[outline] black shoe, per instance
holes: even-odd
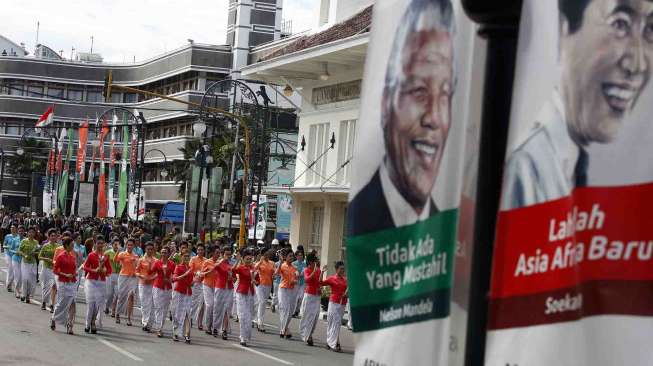
[[[109,314],[109,310],[107,309],[105,309],[104,312],[105,315],[108,315]]]
[[[224,340],[228,340],[227,332],[225,331],[223,331],[222,334],[222,339]]]
[[[41,310],[45,311],[46,309],[46,304],[47,303],[43,302],[42,301]]]
[[[50,324],[50,328],[53,332],[56,328],[55,321],[53,320],[51,320]]]
[[[191,342],[190,337],[188,336],[186,336],[184,337],[185,341],[186,344],[190,344]]]
[[[312,346],[314,345],[313,340],[312,338],[309,338],[306,343],[307,343],[308,346]]]
[[[240,342],[240,345],[243,347],[247,347],[247,346],[246,342]]]
[[[84,330],[85,333],[89,333],[90,332],[90,328],[89,327],[85,327]]]
[[[275,305],[272,305],[271,308],[271,312],[274,313],[276,312],[276,308]]]
[[[218,333],[217,329],[215,329],[212,331],[212,335],[217,338],[218,337]]]
[[[178,336],[177,335],[173,335],[172,339],[173,339],[174,342],[178,342],[179,340]]]
[[[49,311],[51,313],[55,312],[54,311],[54,306],[50,306]]]
[[[334,351],[339,353],[343,351],[342,350],[340,344],[337,344],[335,349],[334,350]]]
[[[96,328],[92,328],[91,330],[91,334],[96,334],[97,333],[97,329]]]
[[[157,334],[158,339],[159,338],[162,338],[163,337],[163,333],[159,331]]]
[[[25,302],[25,299],[27,298],[23,297],[20,297],[21,302]]]
[[[13,289],[10,287],[8,287],[7,290],[7,292],[11,292],[9,293],[13,292]]]
[[[287,339],[290,339],[292,336],[293,335],[289,333],[285,335],[286,340]]]
[[[283,338],[285,337],[284,334],[279,334],[280,338],[284,339]]]

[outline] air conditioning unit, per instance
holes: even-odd
[[[220,212],[219,221],[218,225],[222,228],[227,228],[230,226],[231,220],[231,213],[229,212]]]

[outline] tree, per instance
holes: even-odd
[[[11,175],[26,176],[30,176],[32,172],[43,172],[44,174],[47,166],[49,144],[33,138],[27,138],[21,146],[24,152],[22,155],[7,156],[7,170]]]

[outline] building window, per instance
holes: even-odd
[[[48,89],[47,93],[48,97],[59,99],[63,99],[64,97],[64,89],[63,87],[59,87],[49,86]]]
[[[308,153],[306,164],[310,165],[315,162],[312,168],[307,171],[306,185],[317,184],[321,184],[326,174],[327,160],[328,154],[324,153],[330,144],[329,127],[329,123],[322,123],[310,126],[309,130]]]
[[[24,83],[15,81],[9,84],[10,95],[17,96],[22,96],[23,94]]]
[[[27,86],[27,96],[32,97],[40,98],[43,97],[43,93],[44,89],[43,85],[35,84],[31,84]]]
[[[112,93],[111,96],[111,103],[122,103],[122,93]]]
[[[338,138],[338,160],[337,183],[341,185],[347,184],[350,182],[351,172],[351,162],[347,163],[343,168],[343,164],[352,158],[354,145],[356,120],[347,120],[340,122]]]
[[[319,254],[321,250],[321,244],[323,224],[324,212],[324,207],[320,206],[321,207],[313,207],[311,215],[311,224],[310,241],[309,246],[311,250],[315,249]]]
[[[87,102],[96,103],[102,102],[103,100],[102,90],[98,89],[88,89],[87,92]]]
[[[135,103],[138,101],[136,93],[125,93],[124,96],[124,103]]]
[[[21,134],[20,130],[20,126],[19,126],[17,121],[13,120],[14,121],[9,121],[7,126],[6,129],[6,134],[9,135],[19,135]]]
[[[68,89],[67,99],[75,101],[83,101],[83,90],[77,89]]]

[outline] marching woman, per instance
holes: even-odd
[[[175,314],[173,324],[173,339],[176,343],[183,336],[186,343],[190,344],[190,340],[192,303],[192,292],[193,272],[189,265],[190,255],[187,250],[180,255],[181,263],[175,267],[174,273],[172,279],[175,283],[174,290],[177,294],[175,297]]]
[[[139,297],[141,306],[142,318],[142,331],[149,332],[154,321],[153,312],[153,294],[152,296],[153,281],[156,276],[152,271],[152,267],[156,259],[154,256],[154,246],[152,242],[147,242],[145,246],[145,254],[138,263],[136,273],[139,278]]]
[[[296,269],[292,264],[294,257],[292,250],[290,248],[284,252],[283,258],[283,262],[278,268],[275,273],[281,275],[281,281],[279,287],[279,301],[280,329],[280,337],[283,338],[290,339],[292,336],[289,331],[289,327],[295,308],[297,301],[296,302],[295,288],[297,281],[298,274]]]
[[[325,281],[321,281],[321,286],[331,286],[331,293],[329,300],[327,319],[327,349],[333,350],[337,352],[341,352],[341,348],[339,342],[339,336],[342,319],[347,301],[347,281],[345,273],[345,267],[344,262],[338,260],[335,264],[336,274],[328,277]],[[323,271],[326,273],[326,269]]]
[[[111,248],[105,251],[105,255],[106,255],[112,268],[111,275],[107,277],[107,293],[104,313],[108,315],[111,309],[111,318],[116,317],[116,312],[118,288],[118,279],[121,268],[120,263],[115,260],[117,255],[120,251],[120,239],[116,237],[112,240]]]
[[[133,238],[128,238],[126,245],[126,251],[118,253],[115,258],[116,262],[120,263],[121,269],[118,280],[118,285],[116,323],[120,325],[120,315],[127,315],[127,323],[128,327],[132,325],[132,318],[134,302],[137,285],[138,280],[136,276],[136,268],[139,257],[134,253],[135,241]]]
[[[260,282],[256,288],[256,308],[257,308],[255,321],[258,331],[265,332],[264,323],[264,319],[267,302],[267,300],[270,294],[273,282],[274,268],[274,263],[271,259],[274,253],[272,250],[268,250],[261,258],[259,262],[256,263],[255,268],[259,275],[259,282]]]
[[[16,225],[12,224],[10,228],[10,233],[4,236],[3,244],[5,249],[5,258],[7,262],[7,272],[6,280],[5,284],[8,292],[13,292],[12,288],[14,283],[14,273],[13,258],[15,254],[12,249],[15,245],[16,249],[19,245],[21,239],[18,233]],[[17,297],[19,290],[19,285],[16,285],[17,293]]]
[[[246,347],[251,338],[252,334],[252,314],[255,292],[255,279],[256,275],[253,263],[253,254],[252,249],[246,249],[242,254],[242,262],[238,262],[233,269],[233,273],[238,279],[238,285],[236,291],[236,296],[237,312],[239,320],[240,334],[240,345]]]
[[[205,302],[203,294],[203,289],[202,280],[199,276],[204,262],[206,260],[205,256],[205,248],[203,244],[198,244],[197,249],[197,255],[191,258],[189,264],[194,274],[193,289],[192,287],[193,306],[192,310],[193,316],[192,318],[194,323],[197,324],[198,330],[203,330],[203,315],[205,306]]]
[[[154,317],[154,328],[157,332],[159,338],[163,337],[163,328],[166,316],[169,310],[172,294],[172,276],[176,265],[169,258],[169,248],[163,247],[160,252],[161,258],[154,263],[152,270],[156,275],[153,285]]]
[[[97,334],[97,327],[102,328],[102,310],[105,305],[106,299],[106,278],[112,274],[112,268],[109,259],[104,253],[105,245],[103,236],[98,236],[95,243],[93,251],[87,257],[82,267],[86,273],[85,285],[84,289],[86,298],[87,310],[85,328],[85,333]]]
[[[55,258],[53,269],[53,273],[57,276],[57,285],[58,289],[56,302],[54,312],[51,318],[50,327],[54,331],[56,327],[55,323],[65,324],[67,329],[67,333],[72,335],[75,315],[76,277],[77,270],[76,259],[71,238],[67,237],[63,239],[63,245],[64,251],[60,252]]]
[[[213,327],[213,335],[217,337],[219,328],[221,331],[222,339],[226,340],[228,331],[228,313],[233,300],[233,293],[232,266],[230,262],[232,251],[231,246],[225,245],[222,249],[222,258],[216,266],[216,270],[215,291],[213,309],[213,317],[212,321]]]
[[[312,336],[319,317],[321,302],[320,284],[322,277],[322,272],[319,267],[319,262],[317,256],[310,252],[307,257],[307,266],[304,270],[303,276],[305,281],[305,287],[303,296],[302,308],[301,312],[302,316],[300,324],[300,330],[302,341],[306,342],[309,346],[313,346],[313,340]]]
[[[306,264],[304,256],[304,249],[295,251],[295,260],[292,264],[296,269],[298,273],[298,280],[295,291],[296,297],[295,311],[293,315],[295,317],[299,316],[305,288],[305,283],[303,275]]]
[[[18,236],[13,238],[10,244],[11,245],[9,249],[12,255],[12,259],[11,263],[14,281],[14,285],[15,297],[24,300],[22,289],[22,273],[21,268],[22,256],[18,252],[21,242],[24,236],[24,227],[19,225],[17,229],[18,233]]]
[[[83,243],[81,243],[81,236],[78,234],[72,235],[68,232],[64,232],[63,235],[69,236],[73,238],[73,246],[75,254],[76,254],[78,270],[77,283],[77,291],[81,283],[82,278],[84,278],[83,265],[87,257],[87,246],[91,250],[93,250],[95,242],[93,239],[88,239]]]
[[[217,337],[219,325],[213,323],[213,314],[215,293],[216,281],[216,265],[219,261],[221,252],[219,248],[215,247],[210,249],[211,253],[211,257],[204,260],[199,275],[195,277],[202,279],[201,285],[202,297],[204,301],[203,317],[203,323],[206,328],[206,333],[215,335]],[[195,295],[195,286],[193,290],[193,295]]]
[[[56,229],[49,229],[47,233],[48,241],[45,245],[43,245],[39,253],[39,260],[42,261],[42,268],[40,278],[42,289],[42,300],[41,309],[45,311],[48,301],[50,304],[50,312],[53,312],[56,299],[56,288],[55,277],[52,271],[53,267],[53,262],[55,250],[60,246],[57,240]]]
[[[35,239],[35,230],[32,226],[28,231],[28,236],[24,239],[21,242],[17,252],[22,258],[21,266],[22,288],[22,294],[21,301],[25,301],[29,305],[31,296],[33,295],[35,286],[36,286],[37,258],[39,244]]]

